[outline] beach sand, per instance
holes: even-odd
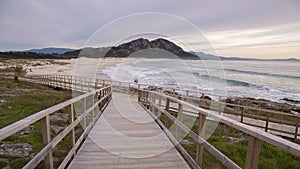
[[[6,70],[17,65],[21,65],[27,72],[27,76],[36,75],[70,75],[79,76],[87,72],[98,72],[98,74],[103,74],[102,70],[108,66],[113,66],[120,63],[129,62],[133,59],[127,58],[107,58],[103,59],[85,58],[77,58],[75,59],[62,59],[54,60],[32,59],[8,59],[0,61],[0,70]]]

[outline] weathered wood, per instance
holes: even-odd
[[[156,121],[160,126],[166,134],[170,140],[180,152],[188,162],[194,169],[199,169],[201,168],[188,153],[184,148],[184,147],[180,145],[178,141],[168,129],[159,119],[160,118],[158,118],[151,113],[153,112],[148,111],[151,116],[155,119],[156,119]],[[141,104],[145,109],[147,108],[145,107]]]
[[[179,112],[178,110],[177,118],[180,122],[182,120],[181,116],[182,118],[183,108],[182,104],[178,104],[179,107],[178,108]],[[181,135],[181,131],[179,126],[177,124],[176,127],[176,134],[175,132],[176,136],[175,134],[177,140],[180,141]]]
[[[170,96],[165,95],[158,92],[152,91],[146,91],[150,93],[154,93],[158,96],[161,96],[166,99],[168,98],[171,101],[183,104],[183,105],[188,107],[193,110],[197,111],[204,115],[208,116],[208,115],[212,117],[212,118],[219,119],[219,122],[243,132],[255,137],[261,140],[271,144],[289,152],[297,156],[300,156],[300,145],[294,143],[286,140],[280,137],[278,137],[260,130],[254,127],[243,124],[227,117],[213,113],[213,111],[208,110],[201,108],[198,107],[194,105],[177,99]]]
[[[192,131],[186,126],[176,118],[168,112],[160,107],[154,104],[153,106],[155,107],[164,114],[177,125],[179,126],[181,130],[188,134],[188,136],[189,136],[202,146],[210,153],[216,158],[225,166],[229,168],[232,168],[239,169],[241,168],[237,165],[231,160],[226,156],[210,144],[201,137],[196,134]]]
[[[74,159],[68,167],[72,169],[81,168],[156,168],[189,168],[189,167],[184,160],[170,142],[159,126],[155,122],[134,98],[135,101],[130,101],[131,105],[130,107],[125,100],[129,97],[126,95],[114,93],[114,103],[110,102],[108,106],[104,111],[102,115],[93,128],[89,136],[83,144]],[[106,131],[106,126],[103,120],[104,120],[119,133],[127,137],[119,137],[119,134],[115,135],[114,132]],[[148,122],[146,123],[142,123],[130,120],[129,117],[136,118],[138,117]],[[103,148],[108,146],[112,149],[118,151],[119,153],[110,152]],[[156,138],[157,141],[151,141],[152,144],[147,144],[147,138]],[[166,146],[171,148],[164,151]],[[127,118],[122,117],[125,113]],[[135,152],[138,155],[135,157]],[[146,140],[141,139],[145,137]]]
[[[170,101],[167,97],[166,101],[166,105],[165,109],[168,113],[170,110]],[[166,115],[165,118],[165,126],[168,126],[168,119]],[[161,97],[160,96],[160,98],[161,98]]]
[[[270,116],[269,118],[270,114],[268,113],[267,112],[266,123],[265,128],[265,132],[269,131],[268,130],[269,120]]]
[[[300,135],[298,133],[300,121],[300,119],[299,119],[296,124],[295,129],[294,138],[294,142],[296,140],[298,135]]]
[[[50,119],[48,114],[47,116],[45,116],[42,120],[42,132],[43,140],[43,144],[46,145],[51,142],[51,138],[50,123]],[[45,158],[45,163],[46,169],[53,169],[53,160],[52,149],[50,149]]]
[[[74,121],[74,105],[72,104],[70,105],[69,118],[69,124],[72,124]],[[73,127],[72,130],[70,132],[70,144],[72,148],[75,144],[75,131]]]
[[[260,140],[252,136],[250,136],[248,140],[248,147],[247,152],[245,165],[245,169],[256,169],[258,168],[259,156],[260,152],[261,142]]]
[[[244,107],[241,107],[241,123],[243,123],[244,113]]]
[[[198,124],[199,122],[198,126],[199,124],[198,131],[198,135],[203,138],[204,138],[205,134],[205,128],[206,120],[206,116],[205,116],[200,113],[199,112]],[[203,146],[200,145],[202,144],[197,144],[196,160],[197,164],[200,166],[202,166],[203,162],[203,155],[204,151]]]

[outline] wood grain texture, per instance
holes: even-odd
[[[96,168],[103,168],[107,169],[112,168],[169,168],[190,168],[170,141],[163,131],[150,115],[138,104],[136,96],[129,96],[117,93],[113,93],[113,98],[91,131],[88,137],[69,166],[70,169],[85,168],[89,169]]]

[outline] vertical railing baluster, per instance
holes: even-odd
[[[45,146],[51,142],[51,137],[50,124],[50,120],[49,115],[46,115],[42,120],[42,130],[43,142],[44,146]],[[45,163],[46,169],[53,169],[53,159],[52,148],[51,148],[45,158]]]
[[[180,102],[179,104],[177,118],[177,120],[181,121],[183,110],[183,106]],[[175,134],[177,141],[180,141],[180,135],[181,131],[179,126],[177,124],[176,127],[176,134]]]
[[[203,137],[201,138],[205,139],[205,128],[206,120],[206,116],[200,113],[198,115],[198,136]],[[202,147],[200,143],[198,143],[197,147],[196,160],[197,164],[201,167],[203,163],[203,156],[204,150],[203,145]]]
[[[83,127],[85,131],[86,129],[86,119],[87,115],[85,113],[83,120]],[[83,113],[87,112],[86,111],[86,98],[84,98],[83,101]]]
[[[74,103],[70,104],[69,119],[69,124],[72,124],[74,121],[74,104],[72,104]],[[75,125],[70,132],[70,143],[71,147],[74,147],[75,145]],[[74,154],[75,156],[75,151]]]

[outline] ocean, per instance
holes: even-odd
[[[204,60],[200,61],[192,60],[183,60],[162,59],[158,60],[151,60],[133,61],[119,64],[115,66],[107,67],[102,71],[109,75],[113,80],[131,82],[138,78],[139,83],[144,83],[154,85],[197,91],[214,95],[218,95],[234,97],[243,97],[260,98],[278,102],[286,102],[282,99],[286,98],[299,101],[300,99],[300,62],[296,61],[220,61]]]

